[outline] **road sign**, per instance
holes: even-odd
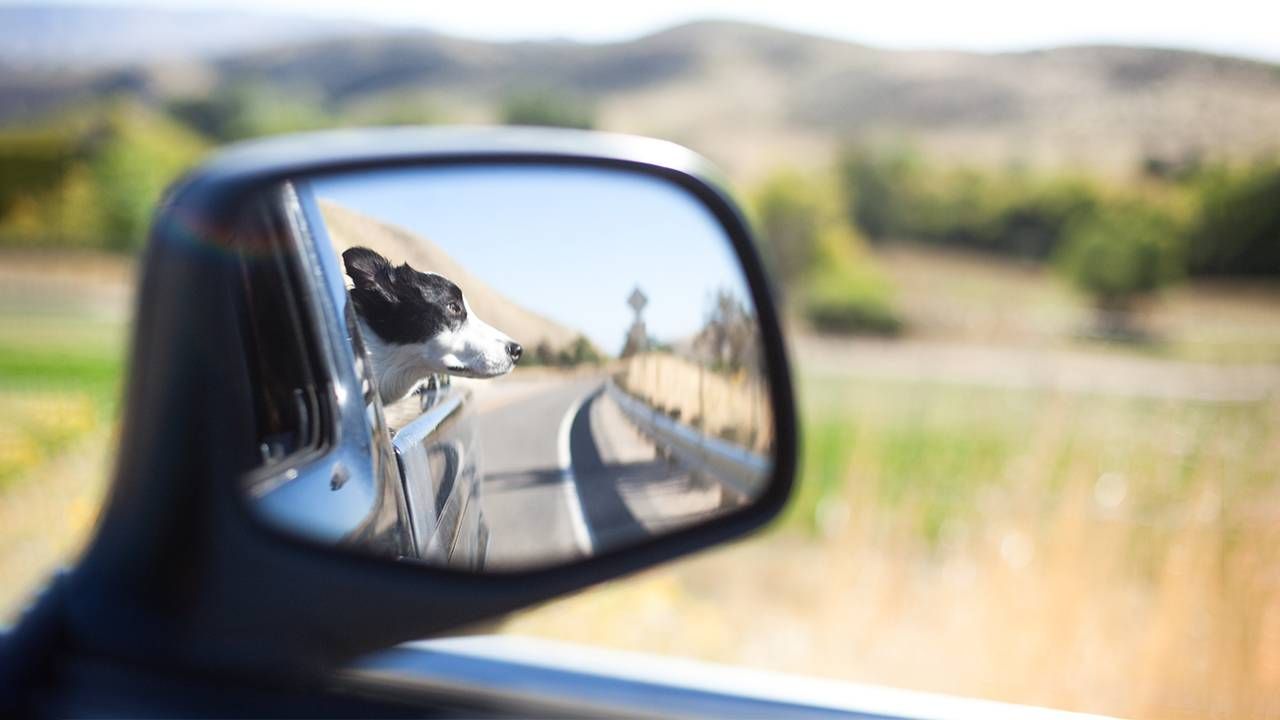
[[[627,302],[638,315],[648,303],[647,298],[638,287],[633,290],[627,301]]]

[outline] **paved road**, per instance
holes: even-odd
[[[614,403],[603,394],[604,376],[542,376],[522,381],[517,377],[483,390],[475,402],[475,423],[485,476],[481,497],[491,535],[487,562],[493,566],[526,566],[586,555],[637,540],[671,526],[686,523],[721,506],[720,487],[664,460],[623,416]]]

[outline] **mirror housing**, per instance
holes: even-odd
[[[317,133],[246,143],[227,150],[188,176],[168,194],[156,217],[144,260],[114,480],[95,536],[78,566],[59,582],[58,593],[69,635],[83,651],[146,665],[159,661],[215,671],[304,675],[327,670],[368,651],[462,627],[735,538],[763,525],[783,508],[793,481],[797,442],[792,387],[778,315],[760,258],[745,222],[705,161],[686,149],[663,141],[579,131],[540,129],[395,129]],[[309,543],[255,521],[247,511],[236,480],[255,464],[251,454],[227,450],[244,446],[242,419],[252,412],[240,393],[227,391],[244,380],[225,349],[238,345],[236,314],[242,311],[231,226],[248,197],[297,176],[414,166],[492,164],[496,163],[602,167],[650,176],[681,187],[708,209],[731,241],[756,308],[775,425],[773,476],[764,494],[743,510],[614,551],[552,567],[487,575],[404,564]]]

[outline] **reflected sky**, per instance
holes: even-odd
[[[644,176],[598,169],[539,166],[476,167],[472,168],[409,169],[315,179],[315,194],[381,221],[403,227],[435,243],[477,277],[516,303],[586,334],[604,353],[618,354],[633,315],[625,300],[636,285],[650,298],[644,316],[650,333],[665,342],[686,338],[702,327],[715,289],[726,288],[746,299],[746,285],[727,236],[707,209],[678,187]]]

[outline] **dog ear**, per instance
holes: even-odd
[[[378,253],[366,247],[353,247],[344,251],[342,255],[347,274],[352,280],[357,289],[372,289],[384,284],[390,279],[391,264],[387,259]]]

